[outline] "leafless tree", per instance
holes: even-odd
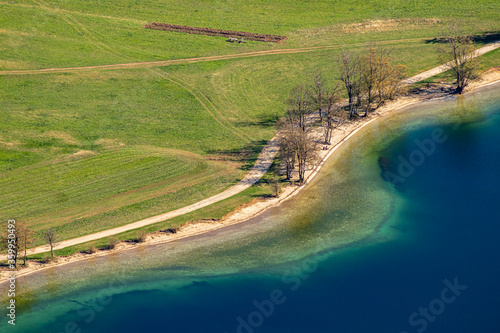
[[[374,108],[379,108],[386,100],[394,98],[395,95],[401,92],[403,87],[402,83],[407,71],[406,67],[401,65],[394,65],[390,56],[390,50],[382,48],[377,49],[372,47],[367,54],[360,58],[360,89],[365,111],[364,117],[371,111],[376,100],[379,102]]]
[[[331,139],[332,133],[334,128],[339,126],[346,119],[343,117],[344,113],[339,111],[342,111],[341,104],[341,98],[339,92],[339,87],[337,84],[336,86],[326,89],[324,95],[325,103],[325,107],[326,115],[325,113],[324,135],[324,140],[325,144],[331,144]]]
[[[368,116],[367,115],[371,108],[371,106],[375,99],[376,95],[376,90],[379,77],[380,62],[377,56],[375,48],[372,47],[367,55],[363,56],[361,60],[360,83],[364,92],[365,98],[365,112],[364,116]]]
[[[10,226],[3,229],[8,231],[0,236],[0,250],[7,250],[9,258],[9,264],[13,263],[14,267],[17,268],[17,261],[19,254],[21,250],[19,239],[19,233],[17,228],[17,224],[13,224],[11,229]]]
[[[340,74],[340,78],[346,90],[348,96],[349,118],[351,120],[356,112],[356,108],[360,94],[360,64],[359,57],[355,55],[349,51],[343,50],[337,60]]]
[[[305,84],[301,84],[294,87],[291,91],[288,101],[288,118],[293,119],[297,119],[300,127],[305,131],[306,125],[306,116],[312,112],[312,107],[310,99],[310,90]]]
[[[312,86],[311,96],[313,103],[315,106],[318,112],[320,120],[320,123],[323,123],[323,113],[324,99],[323,92],[325,85],[325,81],[321,72],[318,71],[314,76],[314,80]]]
[[[293,119],[285,119],[280,120],[279,125],[282,135],[279,142],[280,150],[280,156],[282,160],[285,164],[286,172],[286,178],[287,180],[291,179],[293,170],[295,167],[296,157],[294,139],[294,134],[298,127],[298,123]]]
[[[447,66],[450,70],[454,79],[455,91],[458,94],[462,94],[468,85],[479,77],[479,73],[478,71],[480,64],[479,58],[475,56],[475,49],[472,41],[470,37],[463,35],[459,28],[453,26],[449,28],[448,36],[445,37],[445,45],[440,50],[441,54],[440,61],[448,61]]]
[[[34,243],[36,239],[34,235],[34,233],[31,229],[26,223],[22,222],[18,222],[17,227],[17,231],[19,235],[19,241],[20,249],[24,250],[24,263],[23,263],[26,267],[27,257],[27,249]]]
[[[315,160],[316,154],[316,144],[307,131],[302,131],[300,130],[295,133],[295,146],[297,158],[299,181],[300,184],[303,184],[305,180],[305,172],[309,164]]]
[[[279,123],[281,135],[280,140],[280,152],[282,160],[285,163],[287,179],[291,179],[293,170],[297,164],[299,177],[299,183],[304,183],[305,172],[307,167],[314,158],[316,153],[316,148],[315,143],[306,127],[301,126],[300,118],[295,118],[287,114]]]
[[[51,256],[53,258],[54,258],[54,254],[53,249],[56,244],[57,238],[56,232],[52,229],[47,229],[44,233],[43,235],[46,242],[48,242],[50,246]]]

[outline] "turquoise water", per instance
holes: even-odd
[[[500,270],[498,265],[500,229],[499,223],[500,153],[500,87],[483,90],[464,99],[427,103],[406,109],[395,116],[374,123],[357,136],[331,161],[308,188],[282,205],[244,224],[173,244],[153,246],[41,272],[19,280],[20,308],[15,329],[0,321],[1,331],[32,332],[113,332],[118,331],[167,332],[497,332],[500,328]]]

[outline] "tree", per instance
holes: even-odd
[[[293,170],[294,170],[296,161],[295,141],[295,132],[300,128],[298,120],[289,113],[287,113],[285,117],[281,119],[278,123],[278,127],[280,130],[281,135],[279,141],[280,152],[280,156],[282,160],[285,164],[286,172],[286,179],[289,180],[291,179]]]
[[[56,232],[52,229],[47,229],[43,234],[45,241],[47,241],[49,244],[50,245],[51,257],[54,258],[53,248],[56,244],[57,238]]]
[[[272,178],[268,180],[268,182],[271,186],[273,191],[273,196],[275,197],[279,197],[280,189],[281,189],[280,178],[279,176],[275,174]]]
[[[462,94],[468,85],[479,77],[478,70],[480,63],[479,58],[475,56],[475,49],[472,41],[470,37],[461,35],[459,29],[451,27],[451,33],[445,39],[445,47],[441,49],[441,60],[452,60],[446,63],[446,65],[451,72],[454,79],[455,91],[458,94]]]
[[[390,56],[390,50],[379,48],[377,49],[372,47],[368,53],[360,58],[360,87],[362,102],[364,105],[365,112],[364,116],[367,116],[372,109],[374,103],[377,99],[379,104],[375,105],[375,109],[382,105],[386,100],[394,98],[394,96],[402,91],[402,82],[406,74],[407,70],[406,66],[400,65],[394,65]]]
[[[324,94],[326,115],[325,116],[326,120],[324,128],[324,140],[325,144],[330,144],[333,130],[336,124],[337,126],[341,124],[345,119],[341,116],[345,113],[341,113],[336,122],[335,121],[335,115],[339,113],[342,110],[340,102],[341,102],[341,98],[339,94],[339,85],[326,89]]]
[[[8,231],[0,236],[0,250],[7,250],[8,257],[9,261],[9,265],[11,265],[17,269],[17,260],[19,253],[20,249],[19,234],[17,227],[17,223],[10,223],[10,221],[6,228],[3,229]]]
[[[27,249],[34,243],[36,239],[34,235],[34,233],[31,229],[26,223],[22,222],[18,222],[17,225],[17,231],[19,235],[19,246],[20,250],[24,250],[24,261],[23,265],[26,266],[27,258]]]
[[[288,101],[288,105],[289,107],[287,112],[289,119],[297,119],[299,127],[305,130],[306,126],[306,116],[312,112],[311,104],[310,99],[310,91],[307,86],[302,84],[294,87],[291,91]]]
[[[281,157],[284,162],[286,167],[287,179],[291,179],[292,173],[296,163],[298,166],[299,182],[303,184],[307,165],[311,162],[315,155],[315,144],[308,132],[303,116],[291,113],[287,113],[285,117],[280,120],[279,124],[281,136],[280,139],[280,151]]]
[[[325,81],[321,72],[317,72],[314,76],[314,79],[312,87],[311,97],[320,117],[320,122],[323,123],[323,107],[324,101],[323,90],[325,85]]]
[[[375,99],[376,95],[376,89],[380,79],[380,66],[381,64],[380,59],[375,48],[371,47],[369,53],[361,58],[360,84],[364,92],[365,98],[365,112],[364,116],[367,116],[368,112],[371,110],[371,106]]]
[[[299,183],[303,185],[305,178],[305,173],[308,163],[309,165],[314,159],[316,155],[316,144],[307,131],[298,130],[300,131],[296,131],[294,139],[297,158],[299,179]]]
[[[349,118],[350,120],[356,112],[356,108],[360,94],[360,66],[359,57],[344,49],[337,60],[340,74],[340,78],[346,90],[348,96]]]

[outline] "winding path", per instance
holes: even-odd
[[[169,212],[118,227],[80,237],[62,241],[57,244],[53,249],[60,249],[114,235],[170,219],[199,209],[221,201],[240,193],[255,184],[269,169],[279,149],[277,134],[268,142],[261,152],[253,167],[242,180],[228,189],[218,194],[195,203]],[[60,69],[33,70],[21,71],[9,71],[11,76],[15,72],[18,74],[32,74],[39,73],[86,69],[131,68],[162,66],[167,66],[173,62],[182,63],[204,61],[208,61],[233,58],[244,57],[245,53],[240,55],[195,58],[145,63],[124,64]],[[404,83],[410,85],[444,72],[449,68],[444,64],[404,80]],[[307,52],[315,48],[303,48],[305,49],[290,50],[282,50],[255,52],[247,53],[248,57],[263,54],[279,54],[278,51],[288,51],[283,53],[288,53]],[[475,56],[479,56],[496,49],[500,47],[500,40],[476,50]],[[49,245],[44,245],[29,250],[29,254],[36,254],[50,251]],[[0,260],[7,260],[6,255],[0,255]],[[340,142],[345,142],[352,133],[345,138]],[[0,75],[6,75],[7,72],[0,72]]]

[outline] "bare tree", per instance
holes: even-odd
[[[371,108],[371,106],[375,99],[376,93],[376,87],[379,79],[379,75],[380,63],[375,48],[371,47],[369,53],[361,58],[360,84],[364,92],[365,98],[365,112],[364,116],[368,116],[367,115]]]
[[[308,164],[312,161],[315,156],[316,150],[315,142],[309,134],[307,129],[305,126],[301,126],[300,118],[295,118],[288,114],[279,122],[281,135],[280,140],[280,151],[281,157],[285,164],[287,179],[291,179],[294,168],[297,163],[300,184],[304,182],[305,172]]]
[[[307,131],[302,131],[300,130],[295,133],[295,146],[297,158],[298,165],[299,183],[303,185],[305,178],[305,172],[307,167],[310,163],[314,161],[316,154],[316,144]]]
[[[45,241],[47,241],[49,244],[50,245],[51,257],[54,258],[54,255],[53,248],[56,244],[57,238],[56,232],[52,229],[47,229],[43,234]]]
[[[323,90],[325,85],[325,81],[321,72],[317,72],[314,76],[314,79],[312,87],[311,97],[316,108],[318,112],[320,120],[320,123],[323,123],[323,109],[324,101]]]
[[[274,197],[279,197],[280,189],[281,189],[280,178],[279,176],[275,174],[272,178],[268,180],[268,184],[270,184],[272,188]]]
[[[407,72],[407,67],[399,64],[394,65],[390,56],[390,50],[382,48],[373,48],[372,46],[367,54],[360,58],[360,89],[365,111],[364,117],[374,108],[381,106],[386,100],[394,98],[394,96],[402,91],[403,87],[402,82]],[[378,100],[377,105],[373,106],[376,100]]]
[[[17,269],[17,261],[20,250],[21,249],[19,239],[19,233],[17,227],[17,223],[15,224],[9,224],[7,228],[3,228],[8,231],[0,236],[0,250],[7,250],[9,262],[9,265],[13,265]]]
[[[326,89],[324,94],[325,104],[325,110],[326,112],[325,117],[326,119],[324,129],[324,140],[325,144],[330,144],[333,130],[335,127],[340,125],[345,119],[341,116],[345,113],[340,113],[341,109],[341,98],[339,92],[339,87],[337,84],[336,86]],[[335,120],[335,115],[340,114],[340,117],[337,117],[337,123]]]
[[[291,118],[288,113],[286,117],[281,119],[278,123],[278,127],[280,128],[281,136],[279,140],[280,154],[281,159],[285,163],[286,173],[286,178],[287,180],[291,179],[293,171],[295,167],[296,158],[295,145],[294,141],[295,131],[299,129],[298,121],[294,118]]]
[[[312,112],[310,97],[310,91],[306,85],[301,84],[294,87],[291,91],[290,96],[288,100],[288,119],[297,119],[300,127],[305,131],[306,125],[306,116]]]
[[[346,50],[343,50],[340,55],[337,61],[339,67],[340,79],[344,85],[348,96],[349,118],[350,120],[356,112],[356,106],[358,102],[358,98],[360,94],[360,72],[359,57],[350,52]]]
[[[17,227],[17,231],[19,235],[19,245],[20,249],[24,250],[24,261],[23,265],[26,266],[27,258],[27,249],[34,243],[36,239],[34,235],[34,233],[31,229],[26,223],[22,222],[18,222]]]
[[[460,29],[451,26],[449,35],[445,39],[446,44],[441,50],[441,61],[451,59],[451,61],[447,62],[447,66],[451,71],[453,78],[454,78],[455,92],[459,94],[463,93],[465,89],[472,81],[476,80],[479,76],[478,70],[480,65],[479,58],[475,56],[475,49],[472,41],[470,37],[462,35]]]

